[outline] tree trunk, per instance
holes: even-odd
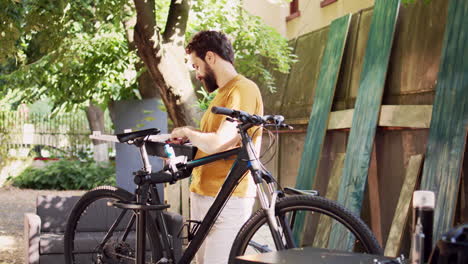
[[[103,110],[99,107],[91,103],[86,109],[86,113],[89,125],[91,131],[99,131],[104,132],[105,125],[104,124],[104,114]],[[93,152],[94,160],[99,163],[104,162],[109,162],[107,143],[105,141],[97,140],[92,139],[93,147]]]
[[[173,121],[175,127],[189,125],[195,126],[201,115],[200,111],[196,107],[196,97],[185,61],[185,54],[183,38],[185,31],[189,8],[188,0],[172,1],[169,13],[167,25],[165,31],[164,38],[157,29],[155,17],[154,1],[150,0],[144,1],[136,0],[134,1],[137,14],[137,21],[135,27],[133,40],[138,50],[138,54],[145,64],[148,72],[153,81],[153,89],[158,90],[162,100],[166,107],[169,118]]]
[[[113,123],[114,127],[116,126],[116,119],[115,106],[115,102],[114,100],[110,100],[108,103],[108,107],[107,105],[109,111],[109,115],[112,123]]]
[[[149,73],[145,68],[144,62],[139,61],[135,63],[135,68],[138,72],[142,71],[140,75],[137,77],[138,89],[142,98],[145,99],[157,98],[160,99],[159,90],[154,87],[152,78]],[[123,26],[125,30],[128,47],[131,51],[137,50],[137,47],[134,41],[134,29],[136,22],[136,16],[129,16],[122,21]],[[131,1],[123,7],[127,13],[131,14],[132,12]]]

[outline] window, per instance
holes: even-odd
[[[299,5],[299,0],[292,0],[290,3],[290,12],[289,16],[286,17],[286,21],[289,21],[295,18],[300,16]]]
[[[320,2],[320,7],[322,8],[333,3],[339,1],[337,0],[324,0]]]

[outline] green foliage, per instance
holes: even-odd
[[[159,1],[155,1],[155,5],[156,15],[155,13],[156,19],[156,23],[160,29],[165,28],[169,11],[171,0],[157,0]]]
[[[63,42],[70,38],[74,38],[77,33],[94,35],[99,31],[99,27],[104,24],[110,24],[117,25],[125,15],[123,6],[128,1],[120,0],[102,0],[98,1],[90,0],[4,0],[0,2],[0,36],[6,37],[0,41],[6,46],[0,50],[0,63],[5,61],[8,58],[19,58],[23,52],[27,53],[31,53],[30,48],[28,51],[28,46],[32,44],[33,50],[37,49],[41,55],[51,52],[63,45]]]
[[[201,95],[200,99],[197,100],[197,107],[203,111],[209,110],[208,109],[209,105],[212,100],[213,100],[217,93],[217,91],[210,93],[206,92],[206,90],[202,89],[201,89],[196,92]]]
[[[25,170],[18,176],[13,178],[9,178],[9,180],[13,185],[21,188],[42,189],[73,190],[88,190],[101,185],[115,185],[115,166],[101,166],[93,162],[83,162],[71,160],[60,160],[47,165],[43,168],[34,168],[30,167]]]
[[[55,51],[43,57],[34,63],[23,66],[11,74],[1,77],[8,87],[22,88],[23,94],[20,101],[27,102],[33,102],[40,98],[49,97],[54,103],[55,112],[76,110],[81,107],[86,106],[91,102],[101,105],[107,105],[109,100],[115,100],[135,98],[134,92],[137,88],[135,83],[136,73],[133,65],[137,59],[135,54],[129,51],[123,35],[110,28],[102,28],[99,34],[94,35],[82,34],[77,34],[75,38],[64,41],[64,45]]]
[[[14,57],[16,53],[17,49],[17,43],[21,35],[21,26],[20,21],[23,16],[24,10],[20,8],[21,4],[16,1],[6,0],[2,0],[0,3],[0,36],[2,47],[0,50],[0,63],[4,62],[7,58]]]
[[[99,1],[87,0],[72,1],[68,0],[37,0],[33,1],[21,0],[8,0],[0,5],[0,34],[7,38],[0,38],[0,46],[6,46],[0,52],[0,88],[0,92],[6,93],[12,89],[22,91],[16,101],[29,103],[46,97],[52,100],[55,112],[70,111],[87,106],[90,102],[104,106],[111,100],[136,98],[135,94],[136,86],[135,81],[136,75],[134,64],[137,58],[135,53],[129,51],[121,21],[126,17],[123,6],[128,2],[121,0],[103,0]]]

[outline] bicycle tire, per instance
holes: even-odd
[[[278,199],[276,205],[275,216],[285,215],[292,212],[296,213],[300,210],[312,212],[314,217],[320,217],[320,215],[324,215],[337,222],[345,226],[348,231],[355,235],[358,240],[362,243],[363,252],[371,254],[382,255],[383,251],[376,238],[366,224],[358,217],[342,206],[335,202],[322,197],[307,195],[296,195]],[[259,250],[255,250],[257,253],[275,251],[277,250],[272,241],[272,238],[264,238],[265,235],[256,235],[262,232],[268,236],[272,235],[265,231],[267,225],[267,217],[265,211],[261,209],[252,215],[239,231],[230,252],[229,263],[234,263],[234,259],[238,256],[252,253],[246,253],[248,247],[254,245],[254,249],[260,245],[263,247]],[[254,237],[270,241],[265,246],[258,242],[253,242]],[[308,245],[302,244],[297,247],[304,247]],[[270,244],[274,247],[265,248]],[[263,231],[259,230],[264,227]]]
[[[74,253],[75,243],[75,239],[80,239],[75,237],[76,231],[80,220],[84,222],[89,221],[87,218],[82,219],[87,210],[93,210],[91,205],[109,200],[130,201],[134,201],[134,195],[122,189],[111,186],[100,186],[84,194],[78,201],[70,213],[67,223],[64,238],[64,249],[65,263],[69,264],[88,263],[97,263],[87,260],[82,261],[77,258],[83,258],[89,255],[92,259],[92,254],[97,252],[86,252]],[[155,224],[151,221],[147,221],[146,232],[147,236],[146,243],[146,248],[150,247],[151,255],[146,254],[150,259],[150,263],[156,263],[161,257],[162,251],[157,235],[157,230]],[[121,242],[125,244],[112,244],[113,240],[109,239],[109,243],[106,242],[106,253],[98,252],[107,256],[105,260],[101,259],[99,263],[136,263],[129,260],[126,262],[118,262],[123,260],[121,256],[112,256],[112,253],[126,255],[122,251],[123,245],[131,247],[126,241]],[[109,215],[115,211],[110,212],[107,210],[124,210],[111,207],[105,207],[107,211],[101,213]],[[125,248],[129,259],[132,257],[132,248]],[[95,234],[102,234],[101,239],[104,238],[105,232],[96,232]],[[125,215],[133,215],[133,211],[129,210]],[[118,246],[121,252],[116,251]],[[97,243],[99,239],[95,239]],[[77,257],[75,260],[75,253]]]

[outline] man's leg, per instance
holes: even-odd
[[[244,198],[232,197],[227,203],[205,241],[204,254],[204,264],[226,264],[228,261],[230,251],[234,240],[242,225],[247,221],[251,214],[253,205],[255,200],[254,198]]]
[[[231,197],[227,203],[207,237],[197,253],[195,258],[197,264],[223,264],[227,263],[231,247],[236,236],[243,224],[247,221],[251,214],[255,198],[245,198]],[[195,193],[190,193],[191,203],[191,219],[201,221],[214,201],[214,197],[200,195]]]
[[[191,192],[190,195],[190,201],[191,219],[193,220],[202,221],[202,220],[206,214],[208,209],[211,205],[212,201],[208,199],[204,196]],[[205,252],[206,239],[205,241],[200,247],[195,256],[196,263],[199,264],[203,264],[203,260]]]

